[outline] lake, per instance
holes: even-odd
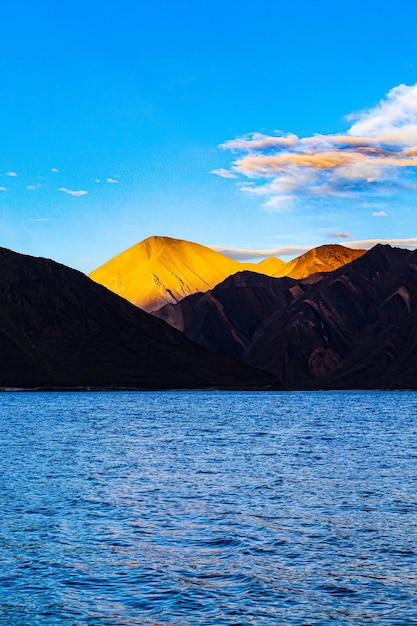
[[[9,625],[148,624],[211,625],[281,624],[298,625],[417,624],[417,392],[360,392],[286,393],[264,392],[179,392],[27,393],[0,393],[0,623]]]

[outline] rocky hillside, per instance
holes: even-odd
[[[211,353],[194,344],[177,331],[94,282],[81,273],[47,259],[28,257],[0,247],[0,388],[15,387],[69,388],[80,387],[153,389],[158,388],[260,388],[277,385],[272,376]]]
[[[287,263],[274,257],[270,257],[258,263],[241,263],[202,245],[174,238],[153,236],[129,248],[89,274],[90,278],[148,312],[156,310],[165,304],[176,303],[194,293],[208,291],[229,276],[243,270],[248,270],[272,276],[289,276],[301,278],[318,271],[330,271],[345,264],[362,255],[364,250],[353,250],[336,244],[318,247]]]
[[[166,306],[156,314],[184,332],[189,337],[208,348],[270,372],[282,381],[286,388],[417,388],[417,252],[378,245],[362,257],[330,273],[313,275],[303,280],[269,278],[250,273],[242,273],[228,279],[208,293],[191,296],[174,306]]]

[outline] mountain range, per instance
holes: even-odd
[[[359,258],[329,273],[317,273],[300,280],[264,276],[250,272],[242,272],[230,277],[206,293],[189,296],[176,305],[166,305],[154,314],[180,330],[192,340],[209,349],[271,373],[288,389],[326,389],[379,388],[408,389],[417,387],[417,252],[378,245]]]
[[[142,284],[137,277],[143,276],[144,285],[138,296],[152,307],[169,298],[173,301],[150,314],[81,273],[47,259],[30,257],[0,248],[0,389],[11,388],[197,389],[202,388],[235,389],[417,389],[417,252],[378,245],[368,252],[350,250],[342,246],[321,246],[287,263],[273,257],[257,264],[242,264],[197,244],[154,236],[108,262],[115,268],[119,286],[129,286],[133,300]],[[285,269],[294,276],[275,277],[260,273],[261,268],[278,274]],[[212,289],[209,284],[226,273]],[[137,267],[138,250],[144,263]]]
[[[136,305],[149,312],[156,310],[169,303],[175,303],[194,293],[208,291],[229,276],[243,270],[247,270],[271,276],[290,276],[294,278],[303,278],[315,272],[326,272],[331,271],[363,255],[365,250],[355,250],[336,244],[322,246],[315,248],[287,263],[275,257],[270,257],[258,263],[242,263],[197,243],[161,236],[152,236],[127,249],[90,273],[89,277]]]
[[[223,389],[280,387],[272,376],[201,348],[169,325],[143,311],[90,279],[81,273],[47,259],[29,257],[0,247],[0,388],[120,388],[153,389],[213,387]]]

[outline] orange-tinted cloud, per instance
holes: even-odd
[[[400,187],[411,188],[413,184],[407,175],[417,167],[417,84],[412,86],[400,85],[392,89],[378,105],[370,109],[348,116],[352,124],[347,133],[326,135],[318,134],[301,138],[294,134],[270,135],[255,133],[222,143],[221,148],[232,151],[237,156],[230,169],[212,170],[216,174],[226,177],[241,175],[254,181],[251,185],[242,186],[242,190],[265,197],[264,205],[276,209],[287,205],[302,197],[346,196],[357,192],[382,191]]]

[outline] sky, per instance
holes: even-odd
[[[2,7],[2,35],[0,39],[0,245],[30,255],[48,257],[87,273],[128,247],[151,235],[164,235],[210,245],[237,258],[259,258],[273,254],[286,259],[314,246],[330,243],[369,248],[378,240],[415,249],[417,242],[417,5],[414,0],[398,0],[394,3],[366,0],[337,3],[331,1],[224,0],[74,1],[68,4],[41,0],[15,0]]]

